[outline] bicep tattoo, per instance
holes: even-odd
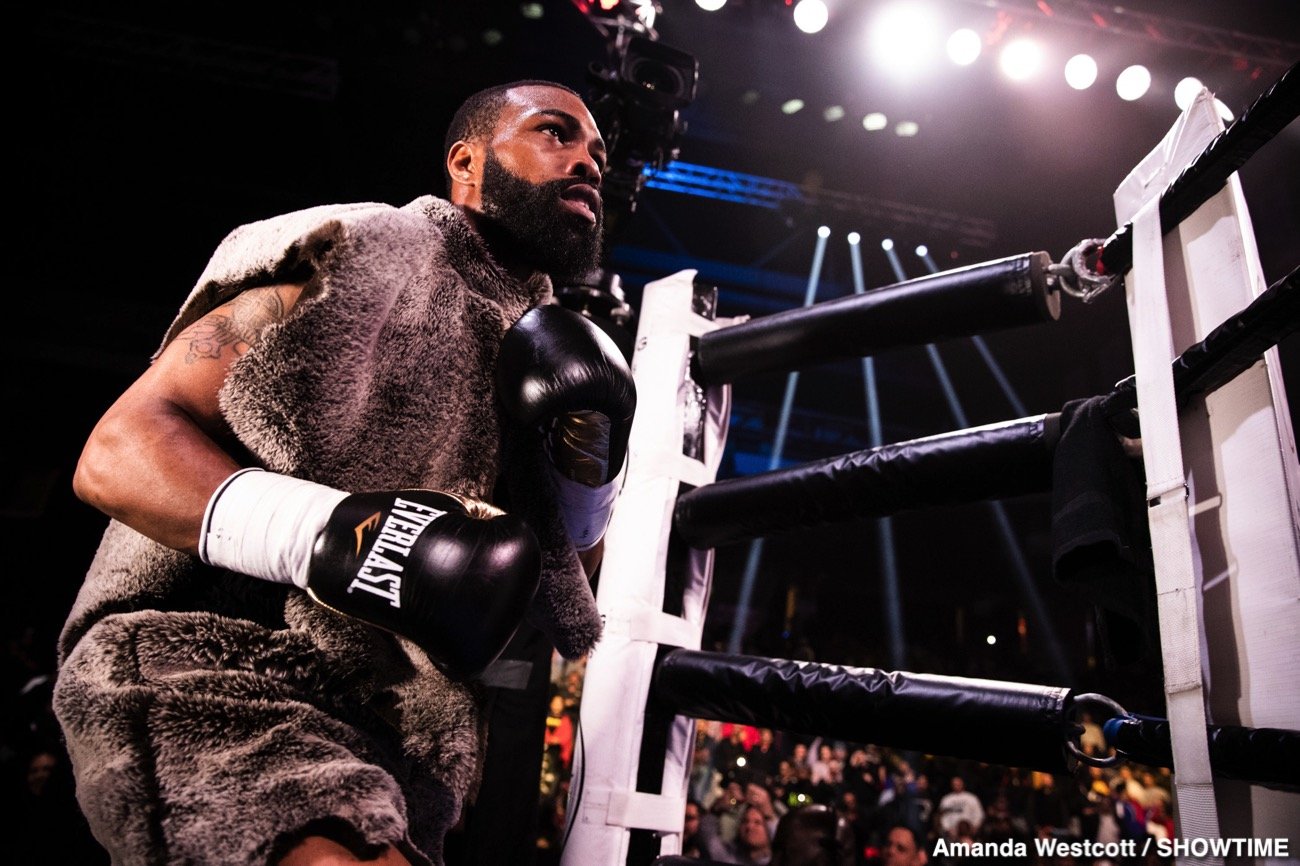
[[[220,359],[227,348],[237,357],[245,353],[266,325],[283,320],[288,309],[274,287],[264,287],[243,292],[222,308],[207,315],[184,330],[179,338],[187,342],[185,363],[191,364],[201,359]]]

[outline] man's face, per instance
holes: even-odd
[[[769,844],[766,822],[761,812],[755,808],[750,808],[745,811],[738,829],[738,838],[746,848],[764,848]]]
[[[584,103],[571,93],[552,87],[532,86],[511,90],[484,155],[481,194],[481,212],[508,238],[513,254],[563,283],[586,275],[599,263],[603,223],[603,208],[599,191],[605,156],[603,141]]]
[[[691,837],[698,833],[700,822],[700,814],[699,807],[693,803],[688,803],[685,810],[683,833],[684,837]]]
[[[924,866],[928,859],[926,852],[918,847],[912,834],[907,829],[896,827],[890,830],[883,849],[883,866]]]

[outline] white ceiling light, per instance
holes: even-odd
[[[877,112],[873,112],[866,115],[863,119],[863,125],[866,130],[871,131],[879,131],[886,127],[888,122],[886,117],[883,113]]]
[[[696,4],[702,9],[710,12],[720,10],[725,4],[727,0],[695,0]]]
[[[1175,86],[1174,99],[1177,107],[1181,110],[1186,110],[1192,103],[1204,86],[1200,80],[1194,77],[1186,77]]]
[[[938,43],[937,26],[930,10],[924,6],[913,3],[902,3],[884,9],[871,23],[870,44],[873,58],[891,74],[906,76],[917,72],[934,59]]]
[[[1065,78],[1069,86],[1076,90],[1084,90],[1090,87],[1095,82],[1098,75],[1098,68],[1095,60],[1087,54],[1079,54],[1070,58],[1065,65],[1064,70]]]
[[[979,56],[982,50],[982,41],[980,37],[975,31],[963,28],[956,31],[950,36],[947,42],[947,52],[950,60],[958,65],[967,66],[974,62]]]
[[[804,106],[803,100],[797,98],[788,100],[782,104],[781,111],[787,115],[791,115],[801,110]]]
[[[913,121],[901,121],[895,127],[895,133],[900,137],[912,137],[918,134],[919,130],[919,125]]]
[[[829,11],[824,0],[799,0],[794,8],[793,15],[796,26],[802,31],[810,34],[819,32],[826,26],[829,16]]]
[[[834,122],[838,121],[844,117],[845,111],[843,107],[838,105],[833,105],[826,108],[823,113],[824,119],[828,122]]]
[[[1139,65],[1131,65],[1121,72],[1116,81],[1116,92],[1123,99],[1127,101],[1134,101],[1145,95],[1151,85],[1151,76],[1146,67]]]
[[[999,58],[999,64],[1005,75],[1014,80],[1020,81],[1028,79],[1036,73],[1042,64],[1042,50],[1037,43],[1029,39],[1018,39],[1008,44],[1002,51]]]

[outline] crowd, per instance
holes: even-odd
[[[1170,782],[1167,770],[1121,765],[1111,770],[1087,766],[1071,777],[820,738],[795,737],[763,729],[708,721],[699,723],[688,811],[699,811],[699,827],[685,843],[684,850],[702,859],[741,864],[776,863],[773,853],[783,823],[800,810],[815,808],[834,811],[842,828],[842,858],[836,864],[900,863],[899,842],[904,841],[907,856],[928,856],[933,863],[980,861],[981,857],[945,856],[937,842],[1023,842],[1031,860],[1035,860],[1035,838],[1104,842],[1138,839],[1137,851],[1148,836],[1168,836],[1174,831],[1170,813]],[[1102,748],[1094,725],[1089,724],[1083,746],[1092,752]]]
[[[1035,839],[1113,843],[1134,839],[1139,852],[1147,838],[1172,835],[1169,770],[1120,763],[1116,768],[1081,767],[1076,776],[1054,776],[1047,773],[890,749],[870,744],[791,735],[768,729],[711,721],[699,721],[684,824],[682,855],[705,862],[761,866],[824,865],[831,866],[970,864],[1007,858],[946,854],[940,842],[1024,842],[1028,862],[1057,863],[1056,857],[1037,857]],[[541,786],[540,852],[550,852],[556,863],[564,840],[566,797],[573,765],[581,690],[581,665],[571,663],[555,675]],[[1105,750],[1099,727],[1086,718],[1080,746],[1089,754]],[[812,837],[811,854],[801,859],[790,852]],[[1106,860],[1069,860],[1105,866]],[[1137,861],[1115,858],[1116,866]],[[1118,843],[1108,850],[1129,850]]]

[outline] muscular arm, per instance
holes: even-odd
[[[196,554],[202,516],[213,491],[240,466],[221,443],[231,437],[218,405],[218,393],[233,363],[246,352],[266,325],[282,319],[298,299],[303,285],[289,284],[250,289],[217,308],[178,334],[151,366],[109,408],[91,432],[72,479],[77,497],[165,546]]]

